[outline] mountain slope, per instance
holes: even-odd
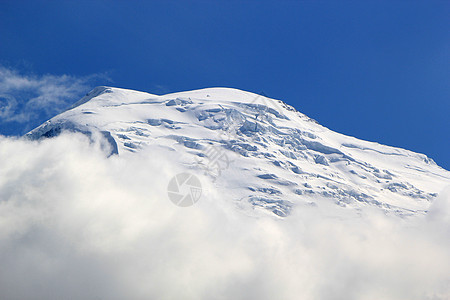
[[[150,151],[152,147],[162,147],[179,155],[180,161],[188,172],[201,172],[211,179],[219,190],[224,192],[243,209],[258,210],[283,217],[288,215],[293,206],[334,204],[356,210],[364,205],[378,207],[387,213],[402,216],[425,212],[433,200],[444,187],[450,184],[450,172],[439,167],[427,156],[402,149],[360,140],[331,131],[282,102],[251,93],[229,88],[212,88],[160,96],[120,88],[97,87],[68,110],[46,122],[26,135],[32,139],[56,136],[65,130],[83,133],[93,138],[99,137],[108,155],[122,155],[143,150]]]

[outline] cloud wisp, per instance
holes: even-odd
[[[78,100],[95,85],[101,81],[110,81],[106,75],[97,74],[81,77],[66,75],[34,75],[24,74],[17,70],[0,66],[0,124],[14,123],[17,128],[16,134],[24,134],[23,130],[30,130],[29,126],[36,126],[40,123],[66,109],[73,103]]]
[[[362,211],[362,218],[325,218],[318,207],[296,209],[289,217],[282,219],[266,216],[249,216],[236,207],[235,202],[217,191],[211,182],[199,174],[203,189],[202,200],[187,208],[179,208],[168,199],[167,190],[169,179],[183,170],[177,162],[176,155],[165,151],[106,157],[98,144],[79,134],[63,134],[56,138],[36,142],[0,137],[0,294],[1,299],[60,299],[69,296],[75,299],[366,299],[448,299],[450,295],[450,244],[449,193],[444,192],[431,208],[429,216],[405,220],[387,217],[375,211]]]

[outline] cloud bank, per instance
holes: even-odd
[[[426,217],[404,220],[386,217],[375,210],[362,211],[362,218],[343,219],[326,217],[315,207],[297,209],[286,219],[248,216],[241,212],[226,195],[218,194],[211,183],[202,176],[203,198],[191,208],[180,208],[170,203],[166,190],[170,178],[182,170],[174,157],[164,151],[116,156],[106,158],[99,145],[80,135],[64,134],[56,138],[37,142],[0,137],[0,299],[312,299],[450,299],[450,190],[446,191],[435,201]]]
[[[78,100],[95,85],[100,81],[110,81],[105,75],[95,74],[90,76],[80,77],[65,75],[37,75],[23,74],[17,70],[0,66],[0,125],[14,122],[16,127],[24,129],[12,134],[24,134],[23,130],[28,130],[62,111]],[[27,123],[30,127],[26,127],[24,123]]]

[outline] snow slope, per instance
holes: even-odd
[[[99,137],[107,155],[130,155],[143,149],[150,152],[153,147],[162,148],[178,153],[180,162],[188,172],[203,172],[219,190],[228,195],[241,208],[283,217],[287,216],[294,206],[309,205],[331,205],[355,211],[364,206],[374,206],[392,215],[405,216],[424,213],[441,190],[450,184],[450,172],[438,166],[427,156],[402,149],[361,140],[331,131],[283,102],[248,92],[227,88],[211,88],[159,96],[137,91],[106,87],[96,87],[70,109],[51,119],[27,134],[32,140],[56,136],[65,130],[83,133],[93,138]]]

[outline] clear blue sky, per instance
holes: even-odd
[[[28,71],[34,77],[65,74],[84,78],[93,74],[107,74],[110,80],[96,78],[96,84],[130,88],[158,94],[216,86],[232,87],[264,94],[284,101],[333,130],[363,139],[400,147],[427,154],[446,169],[450,169],[450,59],[450,1],[213,1],[38,1],[2,0],[0,4],[0,64],[25,76]],[[0,133],[8,135],[24,133],[25,124],[0,121]],[[48,116],[41,112],[39,121]]]

